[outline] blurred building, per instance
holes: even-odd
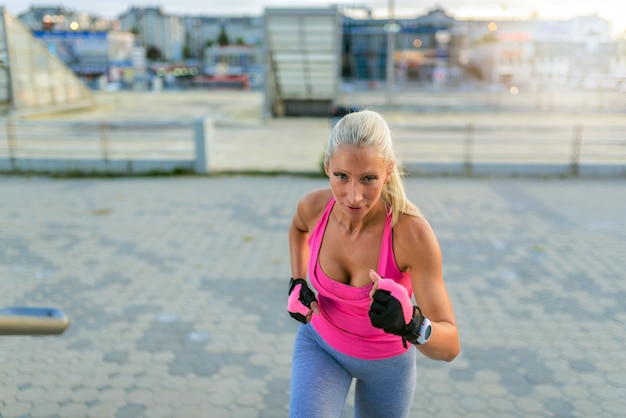
[[[402,84],[408,81],[429,83],[434,81],[448,79],[451,66],[458,61],[458,52],[454,47],[456,40],[452,37],[455,20],[440,9],[435,9],[426,15],[413,19],[370,19],[357,19],[343,16],[342,77],[347,81],[360,81],[367,80],[371,86],[387,78],[386,66],[389,53],[393,53],[394,69],[396,74],[395,81]],[[395,38],[394,51],[388,51],[388,31],[391,29]]]
[[[576,86],[589,75],[598,73],[609,74],[614,71],[610,63],[622,62],[626,57],[616,47],[619,43],[611,39],[609,22],[597,16],[583,16],[567,20],[543,20],[539,19],[517,20],[478,20],[458,21],[455,26],[463,40],[461,62],[466,69],[474,69],[481,79],[490,83],[504,87],[516,86],[533,90],[555,89]]]
[[[239,86],[242,88],[260,89],[263,85],[264,69],[264,62],[265,62],[263,49],[257,46],[239,45],[232,45],[220,46],[214,43],[212,46],[205,49],[203,56],[203,69],[202,74],[197,81],[207,86],[225,86],[223,85]]]
[[[97,31],[102,31],[113,30],[117,28],[117,20],[104,18],[83,13],[68,9],[62,6],[30,6],[28,10],[18,15],[18,18],[28,27],[32,30],[39,31],[62,31],[66,30]]]
[[[140,74],[145,77],[146,70],[145,66],[141,68],[142,61],[145,63],[145,50],[141,46],[136,44],[135,35],[129,32],[111,31],[107,35],[108,55],[108,74],[106,88],[113,90],[129,88],[133,85],[136,77],[135,70],[138,66]],[[136,56],[141,54],[141,58]]]
[[[109,64],[108,59],[108,32],[94,31],[51,30],[49,31],[32,31],[33,36],[43,42],[51,54],[58,57],[76,74],[85,79],[89,79],[96,78],[107,73]]]
[[[369,8],[357,6],[336,6],[339,16],[337,33],[341,33],[337,55],[340,65],[340,76],[344,84],[374,88],[388,80],[395,85],[408,86],[452,87],[470,85],[475,81],[499,89],[551,90],[575,87],[586,88],[617,88],[624,84],[623,79],[626,72],[626,40],[612,40],[609,22],[597,16],[584,16],[563,20],[546,20],[537,18],[488,20],[484,19],[456,20],[438,7],[421,16],[398,19],[373,19]],[[60,40],[52,47],[51,37],[61,37],[66,44],[75,38],[74,53],[78,50],[76,42],[81,39],[93,43],[98,36],[90,33],[107,32],[107,48],[115,48],[112,42],[128,44],[130,37],[121,33],[132,34],[134,43],[130,58],[108,60],[109,78],[115,80],[148,80],[157,75],[168,76],[168,85],[180,85],[175,79],[186,80],[186,86],[193,86],[191,77],[246,76],[252,88],[260,88],[271,65],[267,57],[267,12],[260,16],[178,16],[165,13],[161,7],[131,7],[114,19],[103,19],[61,7],[31,7],[19,16],[20,20],[48,44],[51,51],[59,53],[65,46]],[[84,68],[94,69],[92,51],[82,51],[77,57],[63,59],[76,73],[90,78],[106,72],[101,69],[89,72]],[[199,85],[210,86],[212,80],[204,78]],[[317,42],[327,42],[321,35]]]
[[[202,59],[205,49],[216,45],[223,46],[232,45],[253,47],[251,46],[262,46],[264,38],[263,17],[232,17],[186,16],[183,19],[185,28],[186,38],[185,42],[186,58]]]
[[[341,14],[336,6],[326,8],[267,8],[265,12],[266,54],[265,104],[264,114],[276,116],[329,116],[336,100],[340,75],[342,29]]]
[[[119,17],[121,31],[131,32],[135,34],[142,47],[144,47],[149,58],[155,61],[180,61],[183,57],[183,47],[185,43],[185,28],[181,17],[164,13],[160,7],[132,7],[124,12]]]

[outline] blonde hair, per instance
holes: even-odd
[[[380,157],[388,164],[392,165],[390,177],[382,191],[381,197],[383,201],[392,212],[392,225],[396,225],[400,213],[416,216],[421,216],[421,211],[407,198],[403,180],[404,174],[401,163],[397,158],[393,147],[391,133],[387,123],[379,113],[369,110],[362,110],[345,115],[334,127],[330,133],[324,157],[324,163],[327,167],[329,160],[340,146],[365,147],[370,146],[379,153]]]

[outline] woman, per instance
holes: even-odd
[[[291,386],[290,417],[340,417],[351,383],[355,379],[355,417],[405,417],[409,414],[416,382],[416,349],[431,359],[452,361],[461,349],[452,308],[442,276],[441,252],[434,232],[415,206],[407,199],[398,162],[393,149],[390,131],[384,119],[376,112],[365,110],[348,114],[337,123],[331,132],[324,158],[324,169],[330,180],[330,188],[310,192],[301,199],[289,230],[291,269],[288,309],[290,315],[304,324],[298,330],[294,347]],[[307,273],[315,292],[306,284]]]

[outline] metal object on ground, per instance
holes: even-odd
[[[44,307],[29,307],[19,306],[0,309],[0,335],[57,335],[61,334],[68,328],[70,321],[69,317],[62,311],[56,308]]]

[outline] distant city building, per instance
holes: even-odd
[[[119,16],[121,30],[134,33],[141,44],[145,48],[149,58],[156,61],[160,60],[167,61],[180,61],[183,57],[183,47],[185,40],[185,34],[183,22],[181,17],[167,14],[164,13],[160,7],[133,7],[128,10]]]
[[[108,33],[108,80],[110,88],[116,89],[127,88],[133,85],[136,76],[134,68],[141,67],[142,60],[145,61],[145,50],[140,46],[136,46],[135,35],[129,32],[113,31]],[[140,60],[137,56],[137,51],[140,51],[143,56]],[[146,68],[140,68],[140,72],[143,76]]]
[[[205,78],[200,78],[204,84],[209,85],[211,83],[218,84],[223,81],[230,83],[229,77],[234,80],[233,85],[237,83],[245,88],[259,89],[263,86],[264,68],[264,61],[263,50],[259,47],[243,45],[234,45],[220,46],[215,44],[204,50],[203,68],[202,72]]]
[[[596,16],[584,16],[566,20],[542,20],[538,19],[518,20],[474,20],[460,21],[456,23],[457,30],[464,38],[462,63],[468,68],[476,68],[484,81],[505,86],[525,87],[532,90],[560,88],[579,84],[587,75],[594,73],[610,73],[610,61],[619,62],[619,53],[615,49],[616,43],[611,40],[609,22]]]
[[[347,80],[367,80],[371,83],[387,79],[386,67],[388,50],[388,30],[394,30],[395,46],[393,59],[397,82],[402,83],[409,81],[426,82],[436,82],[448,79],[451,66],[458,62],[458,52],[456,38],[452,35],[456,21],[440,9],[434,9],[426,15],[413,19],[396,19],[392,21],[385,19],[356,19],[345,16],[343,20],[342,76]],[[390,25],[396,25],[393,29]]]
[[[108,32],[60,30],[55,30],[53,31],[32,31],[33,35],[47,46],[49,52],[58,57],[76,74],[82,77],[98,77],[108,72],[108,44],[107,40],[108,36]]]
[[[114,19],[108,19],[74,11],[61,6],[31,6],[28,10],[18,15],[18,18],[28,27],[32,30],[39,31],[65,30],[84,31],[102,31],[113,30],[117,28],[117,21]]]
[[[214,45],[224,46],[228,45],[251,46],[262,46],[264,38],[263,17],[219,17],[197,16],[185,16],[183,18],[186,34],[185,48],[187,52],[187,57],[197,59],[201,59],[206,47],[210,47]]]
[[[626,71],[626,38],[612,40],[610,22],[595,15],[562,20],[526,19],[479,19],[457,20],[438,7],[421,16],[391,20],[372,18],[371,10],[361,6],[344,6],[338,8],[340,15],[341,48],[338,52],[341,62],[341,76],[345,82],[365,83],[371,88],[387,80],[389,54],[393,54],[393,82],[397,84],[452,86],[474,79],[497,88],[520,88],[530,90],[548,90],[574,86],[588,88],[598,85],[619,85]],[[107,73],[97,66],[109,65],[109,78],[133,80],[139,72],[163,74],[164,68],[191,69],[186,73],[204,76],[247,74],[253,88],[266,70],[265,16],[178,16],[165,13],[161,7],[131,7],[114,19],[106,19],[70,10],[62,6],[32,6],[18,18],[47,44],[51,52],[61,53],[70,43],[77,57],[66,56],[65,62],[78,74],[91,76]],[[102,32],[107,32],[108,61],[99,60],[95,65],[94,55],[103,56],[102,51],[89,51],[78,40],[85,39],[92,45]],[[111,50],[122,44],[125,58],[111,59]],[[393,50],[389,51],[389,30],[393,38]],[[139,65],[138,54],[144,54]],[[352,13],[357,8],[364,13]]]

